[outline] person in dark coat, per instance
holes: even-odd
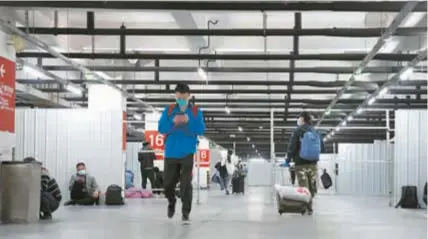
[[[155,184],[154,165],[154,161],[156,157],[156,156],[148,142],[143,142],[142,152],[138,152],[138,160],[140,163],[140,169],[142,180],[142,188],[146,190],[147,183],[147,179],[149,179],[151,184],[152,189],[156,187]]]

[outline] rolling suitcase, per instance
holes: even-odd
[[[236,193],[237,194],[241,193],[244,194],[245,182],[245,177],[241,176],[237,177],[233,177],[232,180],[232,194]]]
[[[290,187],[286,187],[275,185],[276,191],[276,196],[278,209],[278,213],[281,215],[284,213],[300,213],[303,215],[306,213],[309,200],[308,199],[309,194],[310,195],[309,191],[306,189]],[[284,193],[291,196],[287,198],[283,196],[284,192],[279,192],[284,188],[288,192]]]

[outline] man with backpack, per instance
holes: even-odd
[[[306,187],[311,193],[312,199],[315,195],[316,191],[315,183],[317,175],[317,162],[319,161],[320,155],[324,148],[322,139],[320,135],[312,126],[312,122],[311,115],[307,112],[302,112],[299,117],[297,123],[298,127],[293,132],[291,140],[288,146],[287,155],[287,163],[294,162],[297,179],[299,187]],[[312,200],[308,204],[307,211],[310,215],[313,213]]]
[[[60,204],[62,197],[60,189],[55,179],[49,175],[47,168],[42,167],[41,178],[41,189],[40,212],[40,220],[48,220],[52,219],[52,213],[57,210]],[[33,163],[37,162],[35,158],[31,157],[26,157],[23,161],[27,163]]]
[[[175,92],[176,102],[166,107],[162,114],[158,124],[158,132],[165,135],[164,183],[165,195],[168,200],[168,217],[172,218],[175,213],[176,196],[175,195],[175,188],[179,180],[180,183],[180,189],[182,204],[182,219],[184,223],[189,222],[189,215],[191,210],[192,200],[192,175],[194,159],[194,155],[197,149],[198,136],[202,136],[205,130],[205,126],[202,112],[194,105],[189,102],[190,96],[190,89],[188,85],[179,83],[176,87]]]
[[[84,162],[79,162],[76,166],[76,173],[71,176],[69,183],[70,196],[71,200],[67,201],[64,205],[66,206],[73,205],[99,205],[100,190],[95,178],[86,172],[86,166]]]
[[[150,180],[151,188],[155,188],[155,180],[153,168],[154,166],[154,161],[156,157],[155,153],[151,150],[153,150],[150,146],[148,142],[143,142],[142,152],[138,152],[138,160],[140,163],[140,169],[142,180],[142,188],[146,190],[147,183],[147,179],[149,179]]]

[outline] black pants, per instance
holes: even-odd
[[[152,189],[156,187],[155,185],[155,181],[154,172],[152,168],[148,169],[146,169],[142,167],[140,167],[141,174],[142,180],[142,188],[145,189],[146,189],[147,183],[147,179],[149,179],[151,184]]]
[[[193,159],[193,154],[191,154],[181,159],[171,158],[165,158],[164,163],[164,179],[165,195],[170,205],[175,205],[176,201],[175,188],[178,182],[180,182],[180,197],[182,201],[182,215],[189,215],[191,210],[193,192],[192,183]]]
[[[40,212],[52,214],[51,213],[58,209],[59,205],[59,201],[58,201],[53,197],[51,193],[42,191],[41,194],[40,208]]]

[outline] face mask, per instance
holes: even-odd
[[[86,175],[86,170],[81,170],[77,172],[77,174],[82,176]]]
[[[187,106],[187,100],[185,99],[177,99],[176,101],[180,108],[183,108]]]
[[[298,118],[297,122],[297,126],[300,126],[300,123]]]

